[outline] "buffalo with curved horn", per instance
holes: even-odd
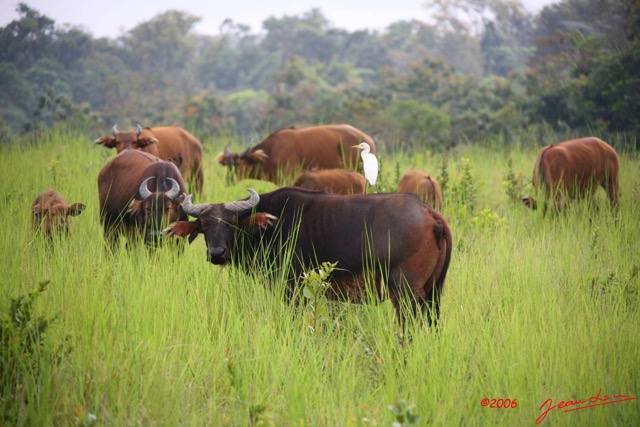
[[[390,298],[402,324],[406,306],[411,314],[425,313],[430,321],[438,319],[439,304],[452,251],[452,235],[447,222],[442,215],[422,202],[415,194],[374,194],[345,196],[291,187],[286,187],[259,196],[254,190],[249,189],[250,199],[232,202],[192,204],[189,196],[183,203],[184,212],[197,219],[192,222],[178,221],[165,230],[166,234],[189,238],[190,243],[199,234],[204,234],[207,247],[207,258],[211,263],[221,265],[233,263],[247,270],[261,269],[280,272],[279,267],[289,268],[288,295],[295,295],[296,280],[304,273],[326,262],[338,264],[330,277],[331,286],[327,293],[327,298],[362,303],[370,300],[369,295],[382,299]]]
[[[197,193],[201,193],[204,179],[203,168],[203,147],[199,140],[185,130],[177,126],[143,128],[139,123],[133,131],[120,131],[115,123],[111,130],[113,137],[103,136],[95,140],[93,144],[102,145],[107,148],[115,148],[118,154],[127,149],[140,150],[151,154],[161,159],[175,163],[183,176],[193,187]]]
[[[126,150],[114,158],[105,165],[98,176],[98,183],[100,206],[100,216],[106,239],[114,248],[122,234],[131,239],[142,237],[147,244],[155,244],[161,236],[161,229],[171,222],[189,219],[181,207],[186,191],[181,174],[174,164],[137,150]]]

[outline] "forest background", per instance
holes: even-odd
[[[116,38],[94,38],[82,29],[57,23],[25,4],[18,5],[19,18],[0,28],[0,141],[6,144],[25,132],[39,132],[61,123],[79,126],[95,137],[107,132],[117,122],[121,130],[133,128],[137,123],[147,126],[178,124],[193,132],[204,143],[242,138],[246,144],[259,142],[266,134],[283,127],[327,123],[349,123],[372,135],[383,149],[447,148],[469,141],[477,142],[498,136],[506,143],[524,132],[536,132],[542,144],[558,141],[544,139],[593,134],[608,140],[621,133],[636,135],[640,125],[640,72],[640,4],[633,0],[566,0],[544,7],[536,16],[527,12],[519,1],[497,0],[438,1],[429,3],[434,22],[398,21],[381,31],[367,30],[350,32],[333,26],[317,8],[301,15],[266,18],[258,35],[247,26],[226,19],[216,35],[199,35],[192,30],[200,18],[174,9],[152,17]]]

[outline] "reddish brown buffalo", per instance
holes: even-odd
[[[230,152],[226,146],[224,153],[218,155],[219,163],[235,170],[238,179],[252,178],[268,180],[275,183],[290,182],[302,171],[314,169],[322,169],[343,168],[356,170],[359,160],[359,153],[351,148],[363,142],[367,142],[371,147],[371,151],[375,153],[375,143],[371,137],[350,125],[324,125],[297,129],[292,127],[276,131],[259,144],[246,150],[240,154]]]
[[[142,236],[147,244],[156,244],[161,236],[163,226],[175,221],[188,219],[181,207],[186,189],[181,175],[176,165],[144,152],[136,150],[125,150],[106,164],[99,174],[98,179],[100,210],[100,216],[106,239],[114,248],[121,234],[134,239]]]
[[[68,233],[71,216],[76,216],[83,212],[85,205],[81,203],[75,203],[70,206],[61,194],[53,190],[46,190],[38,195],[32,203],[32,224],[34,229],[42,232],[51,241],[54,236],[59,234]]]
[[[170,161],[176,164],[185,180],[193,186],[196,192],[201,193],[204,179],[203,172],[203,147],[199,140],[191,134],[178,126],[143,128],[138,124],[135,130],[122,132],[117,130],[117,125],[113,126],[112,131],[113,137],[105,136],[97,139],[93,143],[102,145],[108,148],[115,148],[118,154],[126,149],[137,149],[151,154],[164,160]]]
[[[595,137],[586,137],[544,147],[538,152],[533,171],[533,185],[537,191],[542,193],[545,200],[543,211],[547,211],[547,200],[552,199],[556,210],[563,210],[568,200],[593,196],[598,186],[602,186],[606,192],[612,207],[617,208],[619,203],[619,182],[618,178],[619,162],[616,152],[609,144]],[[536,209],[538,204],[534,198],[526,197],[521,200],[527,206]]]
[[[360,173],[343,169],[320,169],[305,172],[300,175],[293,185],[295,187],[299,187],[311,190],[319,190],[331,193],[347,195],[354,194],[365,194],[365,178]]]
[[[439,184],[436,179],[429,174],[415,169],[411,169],[400,180],[398,187],[398,192],[411,192],[417,194],[425,203],[439,211],[442,211],[442,196]]]

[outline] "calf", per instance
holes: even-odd
[[[398,192],[411,192],[416,194],[426,203],[440,212],[442,209],[442,193],[438,182],[435,178],[428,174],[419,170],[411,169],[400,180],[398,187]]]
[[[84,211],[85,205],[81,203],[75,203],[71,206],[67,203],[62,195],[56,191],[49,189],[39,194],[34,200],[32,204],[32,224],[34,229],[42,232],[50,241],[56,235],[69,233],[70,217],[79,215]]]

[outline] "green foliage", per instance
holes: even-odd
[[[45,356],[44,349],[46,333],[50,325],[58,317],[46,318],[42,316],[33,316],[33,305],[38,297],[45,291],[49,282],[41,282],[36,289],[30,293],[15,298],[11,298],[8,310],[0,319],[0,402],[3,408],[3,421],[10,424],[17,422],[20,405],[27,404],[27,388],[37,389],[42,373],[42,361]]]
[[[568,1],[544,8],[536,19],[527,13],[520,2],[463,0],[455,2],[436,1],[428,7],[434,21],[395,21],[383,31],[347,31],[335,28],[318,8],[298,16],[270,17],[263,22],[263,34],[252,34],[248,26],[225,19],[217,34],[205,36],[193,32],[200,18],[180,11],[168,11],[144,21],[115,40],[93,38],[79,29],[60,25],[22,3],[17,7],[21,17],[0,29],[0,87],[0,116],[13,132],[51,127],[55,123],[86,121],[88,127],[127,122],[153,126],[167,124],[193,125],[204,136],[257,135],[294,124],[351,123],[384,141],[389,150],[427,146],[448,148],[468,140],[489,140],[500,133],[508,144],[525,129],[545,124],[579,133],[637,131],[638,101],[628,94],[639,92],[640,80],[633,72],[638,66],[637,8],[632,2]],[[227,108],[249,92],[266,95],[247,109]],[[57,99],[76,114],[59,114],[59,105],[43,112],[41,99]],[[201,100],[216,99],[216,105]]]
[[[471,220],[471,224],[474,228],[485,231],[491,233],[498,229],[507,225],[507,219],[501,216],[497,213],[488,208],[484,208],[479,214],[473,216]]]
[[[394,421],[390,422],[392,427],[406,427],[414,425],[419,425],[421,420],[421,416],[415,413],[416,405],[414,404],[409,404],[403,399],[399,399],[395,405],[388,405],[388,409],[391,411],[394,416]]]
[[[473,213],[476,207],[477,201],[477,190],[475,180],[472,173],[471,159],[463,157],[455,164],[456,174],[452,179],[449,196],[453,203],[467,211]]]
[[[511,157],[507,161],[507,172],[503,179],[502,184],[508,198],[514,204],[520,203],[520,199],[523,197],[528,181],[522,172],[516,174],[513,169],[513,161]]]
[[[249,385],[245,384],[245,378],[229,349],[225,349],[225,360],[228,376],[232,390],[236,393],[235,400],[247,409],[248,415],[249,426],[258,426],[273,425],[270,419],[270,415],[267,411],[267,406],[260,404],[251,404],[248,400],[247,389]],[[233,425],[239,423],[241,419],[231,420]]]
[[[446,156],[443,156],[440,165],[438,180],[441,190],[443,194],[447,194],[449,185],[448,160]]]
[[[328,281],[329,277],[338,264],[325,262],[316,270],[312,270],[303,274],[302,281],[302,293],[304,300],[304,304],[305,324],[311,334],[315,335],[329,319],[328,306],[328,301],[325,295],[330,285]]]
[[[637,22],[640,11],[633,1],[605,2],[606,6],[599,0],[578,1],[567,1],[544,9],[541,13],[535,39],[536,49],[526,83],[530,113],[534,122],[543,120],[559,129],[565,126],[585,132],[598,128],[611,131],[615,130],[638,131],[638,104],[629,94],[640,90],[640,80],[634,70],[639,62],[638,47],[638,38],[631,35],[637,32]]]
[[[455,148],[443,156],[426,153],[384,153],[387,175],[393,176],[396,165],[437,172],[444,156],[450,178],[443,212],[454,234],[452,259],[442,299],[439,332],[433,335],[420,321],[409,326],[413,340],[400,343],[391,301],[363,305],[327,301],[332,323],[321,322],[317,333],[311,335],[302,300],[297,308],[283,300],[285,273],[274,272],[277,265],[264,259],[264,274],[246,274],[234,266],[220,267],[207,262],[202,235],[178,252],[169,246],[152,251],[137,246],[112,254],[106,250],[99,219],[96,177],[111,154],[92,146],[85,131],[57,127],[0,147],[0,195],[5,213],[0,231],[0,267],[4,280],[0,290],[2,309],[8,321],[10,301],[14,296],[31,294],[33,285],[45,278],[53,283],[33,302],[31,319],[51,319],[42,345],[33,344],[38,376],[30,372],[14,403],[11,419],[0,424],[45,426],[56,425],[231,425],[382,426],[398,421],[387,405],[421,418],[418,425],[533,425],[545,400],[588,399],[602,388],[602,395],[638,395],[634,368],[640,359],[638,243],[640,239],[640,162],[636,155],[620,151],[621,212],[614,218],[608,208],[592,209],[580,202],[556,218],[544,218],[510,202],[501,186],[511,156],[516,174],[521,165],[533,165],[539,141],[534,133],[521,136],[522,145],[503,151],[501,140]],[[28,213],[32,197],[54,183],[49,168],[55,175],[55,188],[71,200],[86,203],[86,212],[74,219],[70,236],[49,246],[35,243]],[[639,410],[631,401],[571,412],[551,411],[545,421],[555,425],[635,425]],[[207,156],[203,202],[236,201],[258,182],[240,181],[229,187],[224,182],[225,169]],[[476,210],[458,215],[459,205],[448,197],[461,178],[461,158],[468,158],[476,194]],[[517,399],[517,409],[484,409],[479,402],[483,397]],[[611,143],[636,143],[635,135],[622,135]],[[549,132],[543,136],[551,141],[561,136]],[[262,193],[275,187],[262,182]],[[57,351],[59,343],[72,352]]]
[[[399,131],[399,140],[403,142],[403,147],[414,148],[424,148],[429,147],[434,148],[447,145],[450,137],[450,118],[446,112],[438,109],[429,104],[420,102],[416,100],[409,99],[396,101],[387,107],[386,114],[395,124]]]

